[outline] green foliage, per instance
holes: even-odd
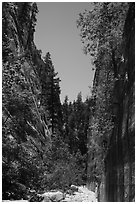
[[[2,120],[3,124],[2,130],[3,164],[3,199],[18,199],[24,197],[28,188],[40,188],[41,184],[40,183],[44,170],[42,167],[43,165],[43,159],[44,155],[50,146],[51,144],[50,131],[48,127],[48,121],[45,122],[42,117],[43,107],[39,105],[39,97],[41,90],[40,82],[36,71],[36,67],[32,61],[30,53],[26,57],[24,53],[26,44],[22,42],[23,36],[22,29],[26,30],[26,27],[20,28],[18,16],[23,4],[9,3],[3,3],[3,49],[4,53],[3,58],[3,65],[2,98],[3,102],[2,106],[3,116]],[[25,3],[26,7],[33,10],[35,5],[30,6],[30,4]],[[26,18],[29,18],[30,11],[26,10]],[[22,188],[24,184],[24,191]]]
[[[96,2],[91,4],[92,6],[90,11],[86,11],[82,14],[80,14],[79,19],[77,23],[78,28],[80,28],[82,41],[84,45],[85,53],[89,53],[93,58],[93,62],[96,70],[94,80],[92,94],[93,106],[91,110],[90,117],[89,129],[88,134],[88,153],[89,157],[88,166],[88,174],[89,182],[95,181],[100,183],[102,175],[104,172],[104,161],[108,149],[110,144],[110,137],[112,134],[115,119],[115,115],[113,111],[113,101],[114,103],[113,93],[114,85],[116,80],[122,80],[121,76],[118,75],[118,70],[121,63],[123,59],[122,56],[122,44],[123,30],[127,13],[129,7],[129,3],[109,2]]]
[[[47,172],[47,176],[46,189],[50,190],[55,189],[67,190],[72,185],[70,184],[80,185],[85,184],[85,170],[86,166],[85,157],[80,154],[82,153],[78,152],[76,153],[72,155],[73,154],[70,154],[68,150],[69,150],[65,143],[64,143],[62,147],[59,147],[58,145],[58,150],[54,152],[52,156],[53,160],[52,164],[50,163],[51,172]],[[59,154],[60,155],[56,156],[58,152]]]
[[[71,184],[81,185],[86,183],[86,171],[87,153],[86,155],[87,149],[86,150],[87,140],[88,117],[89,102],[88,98],[86,102],[82,102],[82,98],[81,93],[79,93],[76,101],[72,103],[68,103],[68,99],[66,96],[64,103],[62,104],[63,124],[63,135],[59,128],[52,135],[52,147],[47,152],[43,161],[45,162],[44,166],[45,166],[45,175],[42,183],[45,183],[45,190],[57,189],[61,189],[65,191],[65,190],[69,188]]]
[[[88,137],[88,147],[89,153],[88,151],[89,157],[88,170],[88,174],[91,175],[91,179],[94,181],[99,182],[101,181],[102,174],[104,171],[104,160],[106,156],[110,143],[110,137],[112,133],[114,125],[113,116],[112,106],[113,98],[112,99],[113,94],[112,90],[113,84],[113,75],[114,74],[110,73],[106,75],[104,70],[103,69],[100,73],[98,82],[98,86],[93,89],[93,94],[94,98],[93,99],[95,102],[93,107],[91,111],[91,115],[90,119]],[[92,176],[91,174],[90,172],[92,172]]]
[[[42,60],[40,51],[36,50],[33,41],[33,36],[36,19],[37,8],[35,3],[3,3],[3,10],[3,77],[2,86],[3,90],[2,94],[3,104],[3,128],[2,142],[3,148],[3,173],[2,177],[3,187],[3,199],[19,199],[23,198],[27,199],[27,195],[30,189],[34,189],[39,192],[50,189],[67,189],[72,184],[80,185],[85,183],[86,167],[86,130],[86,125],[83,119],[87,117],[85,112],[87,105],[83,103],[81,94],[78,95],[77,101],[73,104],[68,104],[66,98],[66,105],[61,106],[60,99],[60,89],[59,84],[60,80],[57,76],[49,53],[47,53],[45,58]],[[66,123],[68,126],[68,133],[67,133]],[[76,145],[75,141],[79,142]],[[80,144],[81,139],[83,142]],[[78,121],[76,119],[80,117]]]
[[[88,98],[86,102],[82,102],[82,96],[80,92],[77,97],[77,100],[72,103],[70,103],[68,102],[68,98],[66,97],[62,106],[63,116],[63,125],[64,139],[67,143],[69,146],[71,154],[77,152],[77,150],[80,150],[81,154],[86,154],[87,150],[87,133],[89,118],[89,103]]]
[[[54,67],[51,59],[49,51],[44,58],[45,67],[42,69],[40,74],[41,78],[42,87],[41,102],[47,108],[49,113],[49,117],[51,122],[52,133],[56,132],[56,130],[60,130],[61,132],[62,120],[61,104],[60,99],[60,88],[59,84],[60,80],[57,76],[58,73],[55,73]]]
[[[110,2],[95,2],[90,4],[92,5],[92,6],[90,11],[86,11],[82,14],[80,14],[79,19],[77,22],[77,26],[80,28],[82,41],[85,45],[85,49],[86,53],[90,53],[91,56],[94,56],[94,61],[96,61],[99,53],[101,50],[106,55],[110,55],[112,54],[112,50],[117,50],[115,51],[120,52],[119,46],[121,46],[121,42],[122,38],[124,24],[128,8],[128,3]]]

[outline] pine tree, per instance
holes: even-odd
[[[64,136],[63,137],[65,142],[68,143],[68,139],[69,141],[68,137],[69,131],[69,127],[68,120],[70,112],[69,109],[69,101],[68,96],[66,96],[62,105],[63,120],[63,132]]]
[[[55,73],[54,67],[52,63],[51,56],[50,58],[50,53],[47,53],[44,59],[45,65],[45,67],[44,76],[42,71],[42,100],[44,100],[44,104],[48,105],[47,106],[47,109],[49,113],[49,117],[51,121],[52,134],[53,133],[57,131],[55,130],[57,130],[61,131],[62,127],[62,115],[60,97],[60,88],[59,84],[60,80],[57,76],[58,73]],[[44,97],[45,95],[45,99]]]

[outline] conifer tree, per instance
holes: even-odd
[[[44,58],[45,66],[46,67],[45,72],[46,72],[45,74],[46,78],[43,79],[43,83],[42,86],[44,87],[41,93],[45,95],[45,103],[47,106],[48,111],[49,113],[49,117],[51,121],[52,134],[53,133],[57,131],[55,130],[57,130],[61,131],[62,127],[62,113],[61,109],[60,94],[60,88],[59,84],[60,80],[57,76],[58,73],[55,72],[54,68],[50,55],[49,51]]]

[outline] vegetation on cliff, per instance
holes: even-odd
[[[129,105],[133,107],[134,105],[134,97],[133,92],[127,91],[127,87],[131,91],[134,85],[128,85],[131,83],[129,76],[134,73],[134,64],[128,64],[131,71],[128,72],[126,62],[132,58],[134,63],[134,44],[129,36],[131,31],[134,37],[134,3],[104,2],[106,3],[92,3],[92,7],[90,11],[86,11],[82,14],[80,14],[77,24],[81,31],[81,37],[84,44],[84,49],[85,53],[89,53],[93,58],[93,62],[96,68],[92,93],[92,97],[94,101],[94,105],[91,111],[89,124],[88,143],[89,158],[88,165],[88,177],[89,184],[96,182],[100,185],[105,177],[106,181],[105,186],[106,192],[103,192],[106,196],[105,200],[110,201],[122,201],[126,200],[131,201],[134,196],[134,192],[130,197],[131,190],[128,191],[128,187],[135,191],[129,186],[134,186],[134,181],[130,178],[126,178],[124,171],[127,167],[127,160],[125,159],[124,152],[126,148],[129,153],[129,146],[124,141],[123,137],[127,137],[123,133],[126,125],[128,133],[129,132],[124,115],[129,112],[128,106],[124,105],[127,96],[129,93],[133,100]],[[132,44],[132,50],[129,57],[127,53],[127,48],[125,51],[125,44]],[[127,141],[133,142],[133,139],[129,135]],[[132,30],[125,34],[126,29]],[[135,177],[133,171],[131,177]],[[134,134],[134,127],[132,130],[132,134]],[[130,14],[132,18],[128,19]],[[128,41],[125,41],[124,35]],[[130,26],[127,22],[131,22]],[[134,114],[130,117],[134,118]],[[128,171],[131,171],[130,166]],[[134,161],[133,166],[132,171],[134,168]],[[128,179],[130,180],[128,184]]]
[[[30,189],[39,192],[48,190],[59,189],[65,191],[69,188],[71,184],[78,185],[86,184],[91,185],[98,184],[98,193],[101,200],[101,190],[107,190],[102,192],[105,196],[104,201],[133,201],[134,199],[134,134],[134,22],[134,3],[105,2],[91,3],[91,10],[79,15],[77,25],[81,32],[81,38],[84,45],[84,52],[90,54],[95,68],[95,74],[93,86],[91,92],[92,96],[88,98],[83,103],[81,93],[78,93],[76,100],[70,103],[67,95],[62,105],[60,99],[60,80],[55,70],[50,52],[46,53],[44,58],[42,56],[41,51],[36,48],[33,37],[34,35],[38,9],[36,3],[26,2],[3,2],[2,7],[2,58],[3,62],[2,81],[2,169],[2,193],[3,199],[14,199],[27,198]],[[105,177],[106,183],[103,183]]]
[[[3,187],[3,199],[16,199],[25,198],[29,189],[33,189],[37,191],[44,191],[48,189],[60,189],[65,190],[72,184],[81,184],[85,182],[86,166],[86,123],[82,117],[86,118],[85,108],[87,105],[82,102],[80,93],[75,103],[69,104],[66,101],[62,106],[60,100],[60,80],[55,71],[49,51],[42,59],[41,51],[37,50],[33,40],[33,36],[35,31],[36,15],[38,11],[36,3],[11,3],[5,2],[3,5],[2,27],[3,26],[2,38],[3,42],[3,64],[2,105],[3,119],[2,133],[3,163],[2,167],[3,173],[2,179]],[[76,119],[81,115],[80,122]],[[70,115],[65,115],[68,110]],[[67,124],[69,128],[66,128]]]

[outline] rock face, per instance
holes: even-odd
[[[119,71],[119,75],[123,75],[125,80],[119,80],[115,82],[114,91],[114,97],[117,102],[117,107],[115,107],[116,113],[115,124],[111,138],[111,145],[107,153],[105,161],[105,197],[104,199],[100,192],[100,201],[107,201],[111,202],[120,201],[120,202],[124,201],[129,202],[134,201],[135,195],[135,144],[135,93],[135,64],[134,66],[135,60],[134,58],[135,54],[135,18],[134,3],[130,4],[130,5],[125,24],[123,40],[123,54],[124,60],[120,67]]]
[[[123,26],[122,31],[123,35],[120,43],[120,47],[117,47],[117,51],[120,52],[119,57],[120,57],[119,61],[113,60],[113,51],[112,53],[113,69],[110,69],[110,72],[113,72],[112,75],[107,75],[110,65],[104,64],[102,58],[98,57],[99,65],[95,63],[96,69],[93,86],[93,99],[94,103],[89,126],[88,149],[89,149],[87,175],[87,184],[89,189],[93,191],[96,189],[98,197],[98,201],[105,202],[113,202],[134,201],[135,195],[135,76],[135,7],[135,3],[129,3],[127,9],[127,13],[124,14],[126,19],[122,20]],[[104,88],[102,88],[105,81]],[[106,119],[107,123],[104,123]]]

